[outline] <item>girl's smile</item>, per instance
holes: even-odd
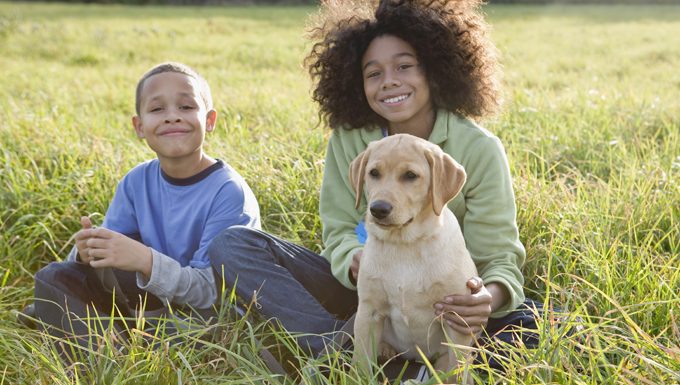
[[[403,94],[398,96],[390,97],[388,97],[382,100],[382,102],[387,104],[390,105],[394,105],[398,104],[406,99],[411,96],[411,93],[406,93],[408,94]]]

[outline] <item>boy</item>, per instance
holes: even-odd
[[[131,309],[143,307],[147,310],[163,309],[171,305],[199,311],[210,309],[217,299],[216,287],[207,251],[210,240],[222,230],[234,224],[260,228],[259,208],[253,193],[238,173],[225,163],[207,156],[202,149],[205,134],[215,129],[216,112],[212,107],[210,90],[205,80],[189,67],[179,63],[163,63],[149,70],[138,83],[136,91],[136,115],[131,119],[136,133],[156,153],[158,158],[136,166],[120,181],[101,227],[93,227],[88,217],[81,218],[82,229],[75,234],[76,244],[67,262],[49,264],[35,275],[35,314],[54,336],[88,335],[92,328],[80,320],[91,314],[92,308],[101,314],[110,314],[114,299],[124,316],[134,316]],[[87,339],[80,339],[77,343],[86,344]]]

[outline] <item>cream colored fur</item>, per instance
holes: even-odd
[[[469,293],[466,283],[468,279],[477,276],[476,268],[468,252],[457,220],[446,204],[458,194],[464,184],[466,176],[462,167],[436,145],[414,136],[402,134],[390,136],[370,144],[350,165],[350,181],[356,193],[358,206],[365,186],[368,205],[366,219],[368,237],[360,263],[358,282],[359,305],[354,327],[355,347],[355,361],[367,370],[380,353],[391,349],[409,359],[421,359],[416,346],[432,361],[436,369],[446,372],[454,368],[467,357],[472,337],[455,331],[434,314],[434,304],[443,300],[446,295]],[[371,206],[391,205],[391,211],[382,219],[371,214]],[[450,348],[457,344],[461,348]]]

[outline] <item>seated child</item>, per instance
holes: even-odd
[[[119,183],[101,227],[94,227],[87,216],[81,219],[82,229],[75,234],[76,244],[66,262],[53,262],[35,274],[35,316],[57,337],[91,335],[93,326],[81,321],[95,310],[99,314],[111,314],[114,301],[111,292],[115,290],[115,302],[125,317],[133,316],[131,309],[162,309],[171,305],[199,311],[212,308],[217,298],[215,281],[207,252],[208,245],[217,234],[234,224],[260,229],[259,207],[254,195],[244,179],[227,164],[204,153],[203,144],[206,133],[215,130],[216,116],[208,84],[200,75],[186,65],[170,62],[157,65],[147,72],[136,85],[136,115],[131,119],[136,133],[157,154],[157,158],[140,164],[127,173]],[[82,345],[88,341],[81,337],[77,342]]]

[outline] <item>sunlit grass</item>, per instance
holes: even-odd
[[[228,319],[198,334],[150,334],[156,348],[150,348],[138,330],[122,352],[107,344],[74,370],[61,362],[46,336],[20,328],[12,313],[31,300],[34,273],[48,262],[64,258],[81,215],[90,214],[100,221],[120,177],[135,164],[154,155],[135,137],[131,125],[134,85],[143,72],[160,61],[177,60],[195,67],[210,82],[219,118],[217,131],[208,137],[207,152],[232,164],[249,182],[260,202],[265,230],[317,250],[321,249],[318,197],[328,130],[321,125],[309,96],[310,84],[301,62],[309,45],[303,38],[305,17],[314,9],[301,7],[175,8],[13,3],[0,3],[0,257],[0,384],[55,384],[282,383],[283,378],[272,375],[257,355],[257,339],[286,347],[289,366],[310,383],[310,367],[326,367],[330,378],[316,377],[320,384],[357,384],[369,381],[341,364],[350,358],[344,352],[320,361],[303,355],[284,332],[272,333],[266,323]],[[555,324],[548,316],[541,323],[539,348],[512,347],[505,374],[475,369],[476,383],[551,384],[672,384],[680,382],[680,332],[677,312],[680,296],[680,71],[680,8],[669,6],[610,7],[594,6],[551,7],[487,6],[493,36],[502,52],[505,71],[506,104],[502,115],[482,123],[502,139],[510,159],[517,199],[520,234],[529,254],[524,272],[528,294],[567,312],[567,320]],[[565,330],[581,325],[574,336],[566,337]]]

